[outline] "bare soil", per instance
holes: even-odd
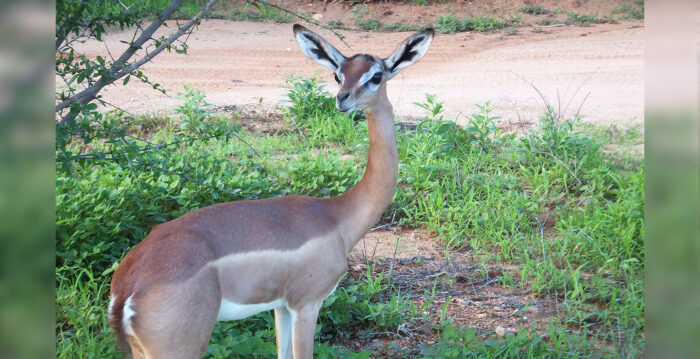
[[[523,289],[518,286],[504,286],[498,279],[503,274],[507,274],[512,278],[520,278],[516,267],[477,258],[469,251],[447,251],[437,245],[433,234],[419,230],[391,228],[369,232],[349,255],[350,277],[356,280],[364,280],[367,274],[367,266],[371,265],[375,273],[383,272],[386,280],[402,295],[406,295],[415,306],[424,309],[423,315],[404,324],[394,333],[383,333],[372,338],[354,337],[339,344],[356,349],[371,348],[377,351],[375,358],[390,357],[394,346],[414,352],[420,350],[418,343],[434,344],[436,340],[434,326],[439,325],[442,317],[449,318],[455,326],[465,325],[478,330],[503,336],[509,333],[516,333],[522,329],[532,330],[545,337],[550,320],[557,321],[558,298],[549,295],[538,297],[527,289]]]
[[[503,126],[531,126],[545,110],[543,95],[548,103],[568,117],[580,110],[585,120],[603,124],[625,125],[643,122],[643,23],[638,21],[580,27],[571,25],[548,27],[536,25],[521,12],[524,25],[512,36],[503,31],[487,34],[471,32],[437,35],[429,52],[423,59],[388,83],[390,99],[398,117],[420,117],[425,113],[412,102],[423,102],[426,93],[437,94],[445,106],[445,118],[464,124],[466,115],[478,111],[474,105],[490,101]],[[142,68],[151,80],[169,91],[164,95],[133,79],[127,86],[116,85],[106,88],[102,94],[106,101],[134,114],[168,113],[179,101],[173,97],[188,84],[206,92],[208,101],[219,107],[237,107],[253,104],[276,107],[284,100],[285,80],[292,73],[308,77],[318,73],[328,84],[328,91],[334,92],[336,87],[332,74],[303,55],[292,37],[291,24],[252,23],[221,20],[205,20],[188,40],[188,54],[163,53]],[[410,33],[375,33],[362,31],[338,30],[352,48],[345,45],[329,31],[314,27],[313,30],[321,34],[347,55],[362,52],[386,56]],[[369,3],[377,14],[391,12],[385,22],[402,21],[409,17],[431,21],[439,14],[444,14],[449,3],[421,6],[410,3],[392,3]],[[298,2],[300,6],[310,5],[308,13],[322,12],[324,20],[348,21],[350,5],[346,2]],[[571,6],[576,12],[605,14],[620,3],[613,1],[583,1],[578,8],[575,1],[551,1],[549,8]],[[497,12],[499,6],[473,5],[480,2],[467,2],[466,6],[452,4],[452,9],[458,17]],[[106,44],[113,55],[125,47],[119,40],[129,40],[131,33],[112,30],[106,38]],[[90,57],[105,56],[105,45],[97,42],[87,42],[79,49]],[[523,5],[517,1],[507,6],[511,12]],[[539,16],[563,16],[551,14]]]

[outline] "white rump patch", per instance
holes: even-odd
[[[132,307],[133,301],[132,302],[133,294],[125,302],[123,308],[123,312],[122,325],[124,329],[125,333],[131,336],[136,336],[133,330],[131,320],[136,314]]]
[[[282,307],[286,307],[287,304],[285,300],[281,298],[268,303],[246,304],[241,304],[229,301],[224,298],[222,298],[220,309],[217,317],[217,321],[227,321],[238,320],[246,318],[264,311],[266,311]]]

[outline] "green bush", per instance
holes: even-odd
[[[348,165],[346,161],[342,161],[339,156],[331,154],[325,155],[320,154],[315,156],[309,153],[303,153],[294,161],[289,164],[285,171],[289,178],[288,184],[290,193],[302,194],[317,197],[335,196],[344,192],[359,181],[359,176],[356,167],[352,165]]]
[[[192,210],[223,201],[270,196],[278,193],[281,188],[271,178],[270,172],[252,161],[244,159],[232,163],[198,146],[194,146],[181,153],[171,155],[164,165],[171,173],[155,171],[137,171],[114,164],[105,163],[99,169],[85,168],[66,173],[58,169],[56,183],[56,197],[57,265],[78,265],[100,271],[111,268],[130,247],[141,241],[153,226],[178,217]],[[187,178],[200,178],[202,183],[192,182],[175,173],[187,173]]]
[[[306,122],[311,118],[317,115],[326,115],[335,111],[335,99],[325,90],[325,86],[318,77],[307,79],[292,75],[286,80],[287,98],[288,105],[286,109],[287,116],[301,126],[306,126]]]

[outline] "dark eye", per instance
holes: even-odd
[[[338,78],[337,74],[334,74],[335,81],[339,84],[341,83],[340,79]]]
[[[373,77],[372,77],[370,81],[375,84],[379,84],[380,83],[382,79],[382,75],[381,72],[376,72],[378,73],[375,73]]]

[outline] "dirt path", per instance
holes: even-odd
[[[411,103],[424,100],[426,92],[436,94],[445,104],[446,118],[464,124],[464,115],[476,111],[475,106],[490,100],[495,109],[494,113],[503,117],[503,122],[535,122],[544,109],[543,100],[527,82],[538,88],[553,106],[565,109],[567,114],[575,113],[586,97],[581,111],[587,121],[618,124],[641,123],[643,119],[643,29],[640,22],[618,24],[604,24],[587,27],[568,26],[543,28],[535,32],[533,27],[521,27],[516,35],[465,33],[451,35],[439,34],[424,59],[389,82],[389,95],[398,116],[421,116],[423,111]],[[292,37],[291,24],[246,23],[221,20],[205,20],[189,40],[188,55],[163,53],[143,68],[145,74],[168,90],[170,96],[163,95],[134,80],[126,86],[111,86],[103,92],[104,99],[133,113],[166,112],[179,101],[172,98],[186,84],[205,91],[210,102],[218,106],[242,105],[262,101],[266,104],[275,104],[283,99],[285,79],[291,72],[309,77],[322,69],[302,55]],[[328,32],[314,29],[331,41],[344,53],[366,52],[387,56],[408,33],[377,33],[341,31],[353,49],[348,49]],[[108,36],[107,44],[113,53],[118,52],[128,33],[114,32]],[[105,51],[102,43],[85,43],[82,48],[88,56],[103,55]],[[337,89],[329,71],[321,71],[322,78],[327,81],[331,92]]]

